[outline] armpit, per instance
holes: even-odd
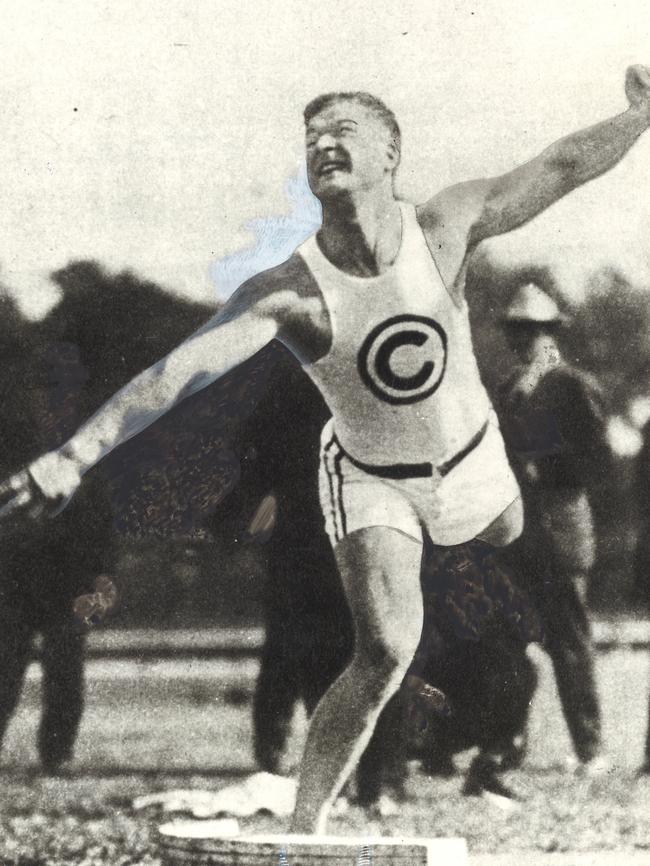
[[[328,352],[332,341],[332,333],[330,315],[319,287],[303,259],[296,253],[281,268],[281,273],[273,273],[273,279],[284,287],[277,290],[274,294],[278,318],[281,324],[278,338],[295,356],[303,364],[314,363]]]
[[[455,304],[459,306],[463,304],[468,251],[467,236],[462,232],[462,222],[452,217],[447,219],[442,211],[432,204],[417,209],[417,218],[428,248],[441,280]]]

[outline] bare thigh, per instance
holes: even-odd
[[[422,631],[423,607],[420,579],[423,542],[390,527],[374,526],[358,530],[341,540],[335,548],[335,555],[355,626],[355,652],[372,651],[375,646],[386,647],[402,656],[414,653]]]

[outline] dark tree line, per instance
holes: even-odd
[[[20,532],[7,533],[0,554],[0,585],[4,610],[19,609],[36,622],[62,614],[77,595],[92,591],[97,575],[113,571],[117,557],[128,540],[141,539],[141,544],[129,548],[137,563],[138,550],[154,551],[140,580],[154,584],[131,594],[133,598],[159,597],[167,585],[173,597],[176,590],[165,583],[164,572],[170,548],[158,545],[158,556],[153,540],[219,539],[220,529],[211,518],[220,502],[236,485],[240,475],[239,460],[233,449],[237,428],[259,400],[277,352],[269,349],[203,392],[187,400],[140,435],[126,443],[88,473],[77,496],[58,518]],[[0,445],[0,473],[4,478],[44,452],[62,444],[107,398],[139,372],[163,356],[211,316],[216,310],[175,297],[125,271],[113,277],[91,262],[76,262],[52,275],[63,298],[41,322],[28,321],[9,297],[0,297],[0,409],[3,433]]]

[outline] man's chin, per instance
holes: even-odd
[[[321,202],[340,200],[348,198],[352,192],[345,178],[332,178],[319,183],[314,193]]]

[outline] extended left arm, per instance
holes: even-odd
[[[476,182],[475,217],[469,230],[468,245],[469,250],[486,238],[513,230],[528,221],[575,188],[604,173],[616,165],[650,124],[650,68],[634,65],[628,69],[626,77],[626,93],[630,102],[630,108],[621,114],[560,140],[552,145],[530,162],[498,178]]]

